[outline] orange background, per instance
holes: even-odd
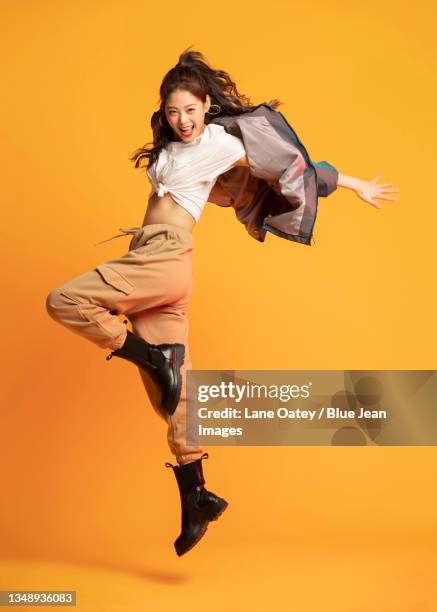
[[[401,189],[399,199],[377,210],[343,188],[321,201],[311,248],[268,235],[264,244],[254,241],[230,211],[208,204],[194,233],[194,286],[190,309],[190,343],[194,369],[434,369],[436,340],[434,278],[436,209],[434,189],[435,107],[435,10],[429,2],[376,2],[235,2],[46,1],[2,2],[3,105],[1,110],[4,302],[2,367],[4,404],[2,412],[0,539],[0,589],[78,589],[78,610],[190,610],[198,607],[261,610],[274,605],[294,610],[371,610],[425,612],[437,609],[430,578],[436,555],[436,468],[434,447],[207,447],[211,459],[203,463],[208,486],[231,502],[228,510],[193,550],[179,560],[172,545],[179,531],[179,500],[173,474],[163,466],[169,456],[165,425],[151,409],[136,369],[126,362],[107,362],[101,349],[55,324],[45,312],[45,297],[53,287],[127,250],[129,237],[93,246],[122,228],[142,224],[149,184],[127,159],[137,147],[151,140],[150,115],[157,107],[160,81],[189,44],[203,52],[212,65],[228,71],[253,104],[280,97],[280,109],[297,131],[314,161],[327,159],[343,173],[369,180],[378,174]]]

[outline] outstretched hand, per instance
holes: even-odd
[[[354,190],[359,198],[377,208],[382,208],[382,204],[375,201],[375,198],[386,200],[395,201],[398,199],[385,194],[400,192],[400,190],[391,188],[394,183],[388,183],[378,184],[377,182],[381,175],[379,175],[370,181],[360,180]]]

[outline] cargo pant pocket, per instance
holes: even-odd
[[[106,283],[117,290],[122,292],[127,295],[128,295],[135,289],[135,285],[130,282],[124,275],[114,268],[107,264],[102,264],[98,266],[97,265],[96,269]]]
[[[81,300],[71,292],[67,289],[62,289],[61,291],[60,289],[61,296],[62,295],[68,299],[71,300],[72,303],[77,305],[81,303]]]
[[[67,288],[60,290],[60,294],[69,300],[63,305],[67,307],[67,311],[63,314],[62,320],[65,324],[72,325],[77,328],[81,321],[95,325],[108,337],[114,338],[119,331],[118,326],[114,326],[114,318],[113,313],[105,308],[86,300],[81,296],[77,296],[72,289]]]
[[[105,335],[114,338],[119,334],[119,327],[120,323],[117,317],[114,317],[108,310],[91,303],[79,303],[77,308],[83,320],[98,326],[103,331]]]

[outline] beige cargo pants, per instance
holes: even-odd
[[[170,343],[183,343],[185,347],[185,360],[181,368],[182,386],[180,401],[173,415],[160,411],[156,389],[145,370],[138,369],[153,408],[168,423],[167,439],[171,451],[180,465],[199,459],[204,451],[201,447],[187,445],[186,440],[186,370],[191,368],[188,340],[189,325],[186,312],[192,291],[192,262],[193,236],[188,230],[169,224],[153,224],[138,228],[121,229],[124,235],[133,234],[128,253],[117,259],[105,262],[61,285],[49,293],[46,300],[46,307],[50,316],[64,326],[90,340],[102,348],[114,350],[122,346],[126,337],[126,326],[117,316],[124,315],[130,320],[134,333],[153,344]]]

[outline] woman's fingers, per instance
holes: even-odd
[[[368,196],[362,192],[359,195],[360,198],[364,201],[370,204],[375,207],[380,208],[381,208],[382,204],[381,206],[378,202],[376,202],[369,196]]]
[[[384,185],[377,185],[378,189],[379,187],[380,192],[389,193],[398,193],[400,190],[401,189],[395,188],[394,189],[390,188],[384,187]]]
[[[382,191],[380,192],[391,193],[397,193],[401,190],[397,188],[392,188],[393,186],[393,182],[389,182],[385,183],[379,184],[376,186]],[[377,180],[383,175],[380,174],[370,181],[372,184],[376,184]]]
[[[383,195],[379,195],[375,197],[379,197],[377,198],[387,200],[393,201],[397,201],[397,198],[387,196]]]

